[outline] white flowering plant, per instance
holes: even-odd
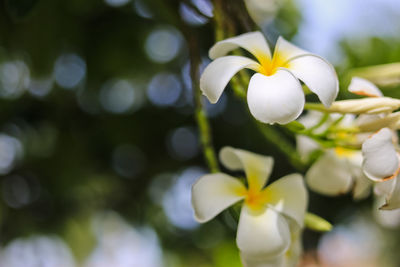
[[[397,131],[400,127],[400,100],[385,96],[377,86],[366,78],[351,75],[351,81],[344,95],[352,97],[337,101],[340,83],[334,67],[325,59],[298,47],[282,37],[278,37],[273,51],[269,42],[260,31],[252,31],[216,41],[209,51],[209,57],[212,61],[207,65],[198,80],[197,93],[198,105],[197,116],[205,158],[212,173],[200,177],[192,188],[192,205],[197,221],[203,223],[211,220],[224,210],[234,205],[238,221],[236,241],[244,267],[284,266],[297,266],[302,252],[301,235],[305,227],[317,231],[330,231],[332,225],[324,219],[307,211],[309,190],[318,194],[333,197],[350,193],[355,201],[363,200],[371,195],[385,199],[385,203],[379,209],[392,210],[400,208],[400,164]],[[201,107],[201,94],[212,104],[217,103],[224,91],[230,88],[246,106],[249,115],[265,138],[272,141],[299,173],[289,174],[268,185],[267,181],[272,171],[273,159],[268,152],[258,154],[238,148],[225,147],[220,150],[219,160],[228,171],[244,171],[246,179],[240,180],[220,171],[217,157],[211,142],[210,127]],[[296,148],[292,148],[281,134],[274,128],[279,128],[295,136]],[[256,9],[254,1],[246,1],[250,13],[257,21],[261,18]],[[308,95],[314,95],[320,102],[310,102]]]

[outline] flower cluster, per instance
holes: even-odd
[[[205,68],[200,80],[200,89],[211,103],[216,103],[235,74],[243,69],[249,69],[255,72],[243,89],[246,93],[249,110],[253,117],[260,122],[270,124],[287,124],[295,120],[302,114],[305,107],[305,92],[309,91],[316,94],[322,103],[308,103],[309,111],[295,123],[301,127],[287,128],[296,134],[297,148],[301,161],[309,167],[304,176],[297,174],[288,175],[266,186],[273,166],[273,158],[230,147],[223,148],[220,152],[220,161],[229,171],[245,171],[246,182],[223,173],[214,173],[203,176],[192,186],[192,205],[198,222],[207,222],[229,207],[240,202],[241,206],[236,240],[244,267],[280,266],[284,267],[295,266],[301,252],[301,234],[304,224],[308,199],[305,184],[312,190],[321,194],[332,196],[351,193],[356,200],[368,197],[372,188],[377,196],[384,197],[386,202],[380,209],[392,210],[400,208],[400,156],[396,130],[400,127],[400,112],[393,112],[400,107],[400,100],[385,96],[374,84],[363,78],[353,77],[347,91],[365,98],[335,101],[339,91],[338,80],[334,68],[324,59],[299,48],[280,37],[272,54],[266,40],[260,32],[250,32],[218,42],[209,50],[209,57],[214,60]],[[249,57],[227,54],[239,48],[243,48]],[[311,214],[311,218],[320,218]]]

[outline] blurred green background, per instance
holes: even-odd
[[[200,226],[194,221],[190,204],[190,185],[201,175],[208,171],[203,159],[194,114],[193,90],[190,79],[188,50],[181,25],[197,37],[202,69],[208,62],[207,52],[214,42],[213,6],[209,0],[0,0],[0,267],[110,267],[241,266],[235,243],[236,221],[228,211],[211,222]],[[296,1],[278,1],[276,14],[262,30],[272,43],[280,34],[302,47],[327,58],[335,64],[341,81],[341,99],[350,96],[344,91],[349,81],[349,69],[400,61],[400,3],[396,0],[345,0],[335,1],[300,0]],[[305,255],[301,266],[398,266],[400,258],[394,249],[399,247],[399,212],[384,215],[371,212],[376,205],[372,197],[355,204],[349,195],[333,198],[310,193],[310,210],[337,225],[333,232],[323,235],[306,230],[304,234]],[[247,109],[228,89],[216,105],[203,101],[211,122],[214,144],[217,150],[227,145],[275,156],[274,179],[296,171],[273,144],[265,140],[247,114]],[[241,12],[238,16],[248,16],[242,1],[224,1],[230,13]],[[383,88],[385,95],[400,97],[398,87],[395,83]],[[280,129],[280,134],[295,140],[291,134]],[[237,34],[255,25],[235,29]],[[229,18],[240,25],[240,19]]]

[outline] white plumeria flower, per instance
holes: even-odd
[[[362,171],[362,165],[363,159],[361,150],[354,149],[348,149],[341,147],[336,147],[325,151],[321,158],[316,161],[306,174],[306,182],[312,190],[322,194],[331,196],[348,193],[351,189],[355,199],[360,199],[368,196],[372,185],[373,184]],[[394,116],[391,114],[380,113],[371,115],[363,114],[356,117],[350,114],[346,114],[343,120],[339,123],[339,127],[357,128],[366,133],[362,133],[354,134],[343,132],[345,138],[354,144],[362,144],[371,133],[367,133],[378,127],[390,125],[395,125],[395,121],[398,115]],[[367,96],[371,99],[383,98],[382,92],[371,82],[362,78],[354,77],[351,81],[348,90],[353,93],[358,95]],[[313,149],[322,149],[316,142],[309,138],[304,136],[297,136],[297,144],[300,154],[310,154]],[[316,112],[310,112],[309,115],[302,117],[300,120],[305,126],[310,127],[317,124],[322,117],[322,113]],[[330,118],[326,121],[329,123],[340,116],[337,114],[330,114]],[[316,130],[321,132],[327,129],[327,123],[319,126]]]
[[[396,149],[393,141],[396,139],[393,132],[389,128],[384,128],[373,135],[362,144],[363,162],[363,170],[366,176],[377,183],[374,189],[375,193],[385,197],[386,203],[380,208],[390,210],[400,208],[400,199],[399,162],[399,155]]]
[[[196,219],[200,222],[209,221],[222,211],[240,200],[244,200],[240,215],[236,242],[241,254],[243,264],[247,267],[276,266],[277,262],[283,263],[291,243],[291,236],[295,231],[290,230],[296,227],[302,228],[307,204],[307,194],[301,174],[294,174],[283,177],[264,189],[273,167],[273,158],[252,153],[244,150],[225,147],[220,151],[220,160],[229,170],[245,170],[248,184],[247,188],[240,180],[226,174],[218,173],[202,176],[192,187],[192,202]]]
[[[285,124],[294,120],[302,113],[305,101],[305,97],[299,79],[305,83],[319,98],[322,103],[328,107],[335,99],[338,93],[338,82],[335,70],[327,61],[320,57],[309,53],[293,45],[281,37],[277,41],[273,56],[263,35],[259,32],[251,32],[218,42],[210,49],[209,56],[213,60],[204,71],[200,80],[200,88],[211,103],[216,103],[230,80],[241,69],[247,68],[256,71],[250,80],[247,92],[247,100],[251,114],[257,119],[265,123],[276,123]],[[239,47],[245,49],[255,57],[257,61],[247,57],[226,55],[231,51]]]
[[[354,199],[361,199],[367,197],[369,194],[372,183],[366,178],[361,169],[362,161],[362,156],[360,151],[356,151],[339,147],[326,151],[323,156],[313,164],[306,174],[306,181],[308,185],[313,191],[330,196],[342,195],[351,191],[353,195]]]
[[[344,194],[352,191],[354,199],[361,199],[368,196],[372,184],[365,176],[362,171],[362,155],[360,150],[347,149],[342,147],[337,147],[329,149],[324,149],[315,141],[309,137],[298,135],[296,138],[298,151],[303,158],[307,159],[314,150],[323,150],[323,153],[317,161],[310,167],[305,176],[307,185],[314,191],[324,195],[333,196]],[[307,127],[312,127],[318,124],[324,114],[317,112],[310,112],[306,115],[301,117],[299,121]],[[345,115],[344,119],[336,126],[343,127],[354,127],[356,121],[354,115]],[[319,132],[327,130],[327,125],[340,117],[340,114],[331,114],[326,123],[319,126],[315,131]],[[344,137],[351,139],[352,142],[358,142],[359,137],[353,134],[344,133]]]

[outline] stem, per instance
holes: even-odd
[[[210,125],[202,103],[202,95],[200,89],[199,82],[200,78],[199,75],[200,53],[199,55],[200,50],[198,46],[199,42],[196,33],[184,23],[178,11],[178,2],[168,1],[161,1],[162,5],[161,10],[172,15],[172,23],[178,27],[182,32],[188,46],[190,63],[190,71],[191,83],[194,93],[195,117],[199,130],[200,140],[205,160],[209,168],[212,173],[218,172],[219,168],[216,154],[212,142]]]
[[[291,143],[285,138],[277,130],[270,126],[257,121],[254,119],[256,125],[260,132],[270,143],[275,145],[278,150],[286,156],[293,167],[300,171],[304,171],[306,168],[306,166],[300,158],[297,151]]]
[[[207,117],[201,100],[202,96],[199,85],[199,69],[200,57],[197,52],[198,50],[197,46],[198,42],[193,34],[188,33],[185,34],[188,44],[189,48],[190,64],[190,72],[192,87],[194,91],[195,113],[196,121],[199,128],[200,140],[205,160],[209,168],[212,173],[219,172],[218,162],[215,150],[212,143],[211,131],[209,121]]]
[[[305,103],[304,109],[311,110],[315,110],[323,112],[328,112],[330,111],[326,109],[322,104],[314,103]]]
[[[219,168],[218,166],[216,154],[212,144],[212,141],[210,132],[210,128],[208,120],[202,107],[201,102],[200,105],[196,105],[195,114],[196,112],[196,120],[199,128],[200,136],[200,140],[202,145],[204,157],[211,172],[214,173],[219,172]]]

